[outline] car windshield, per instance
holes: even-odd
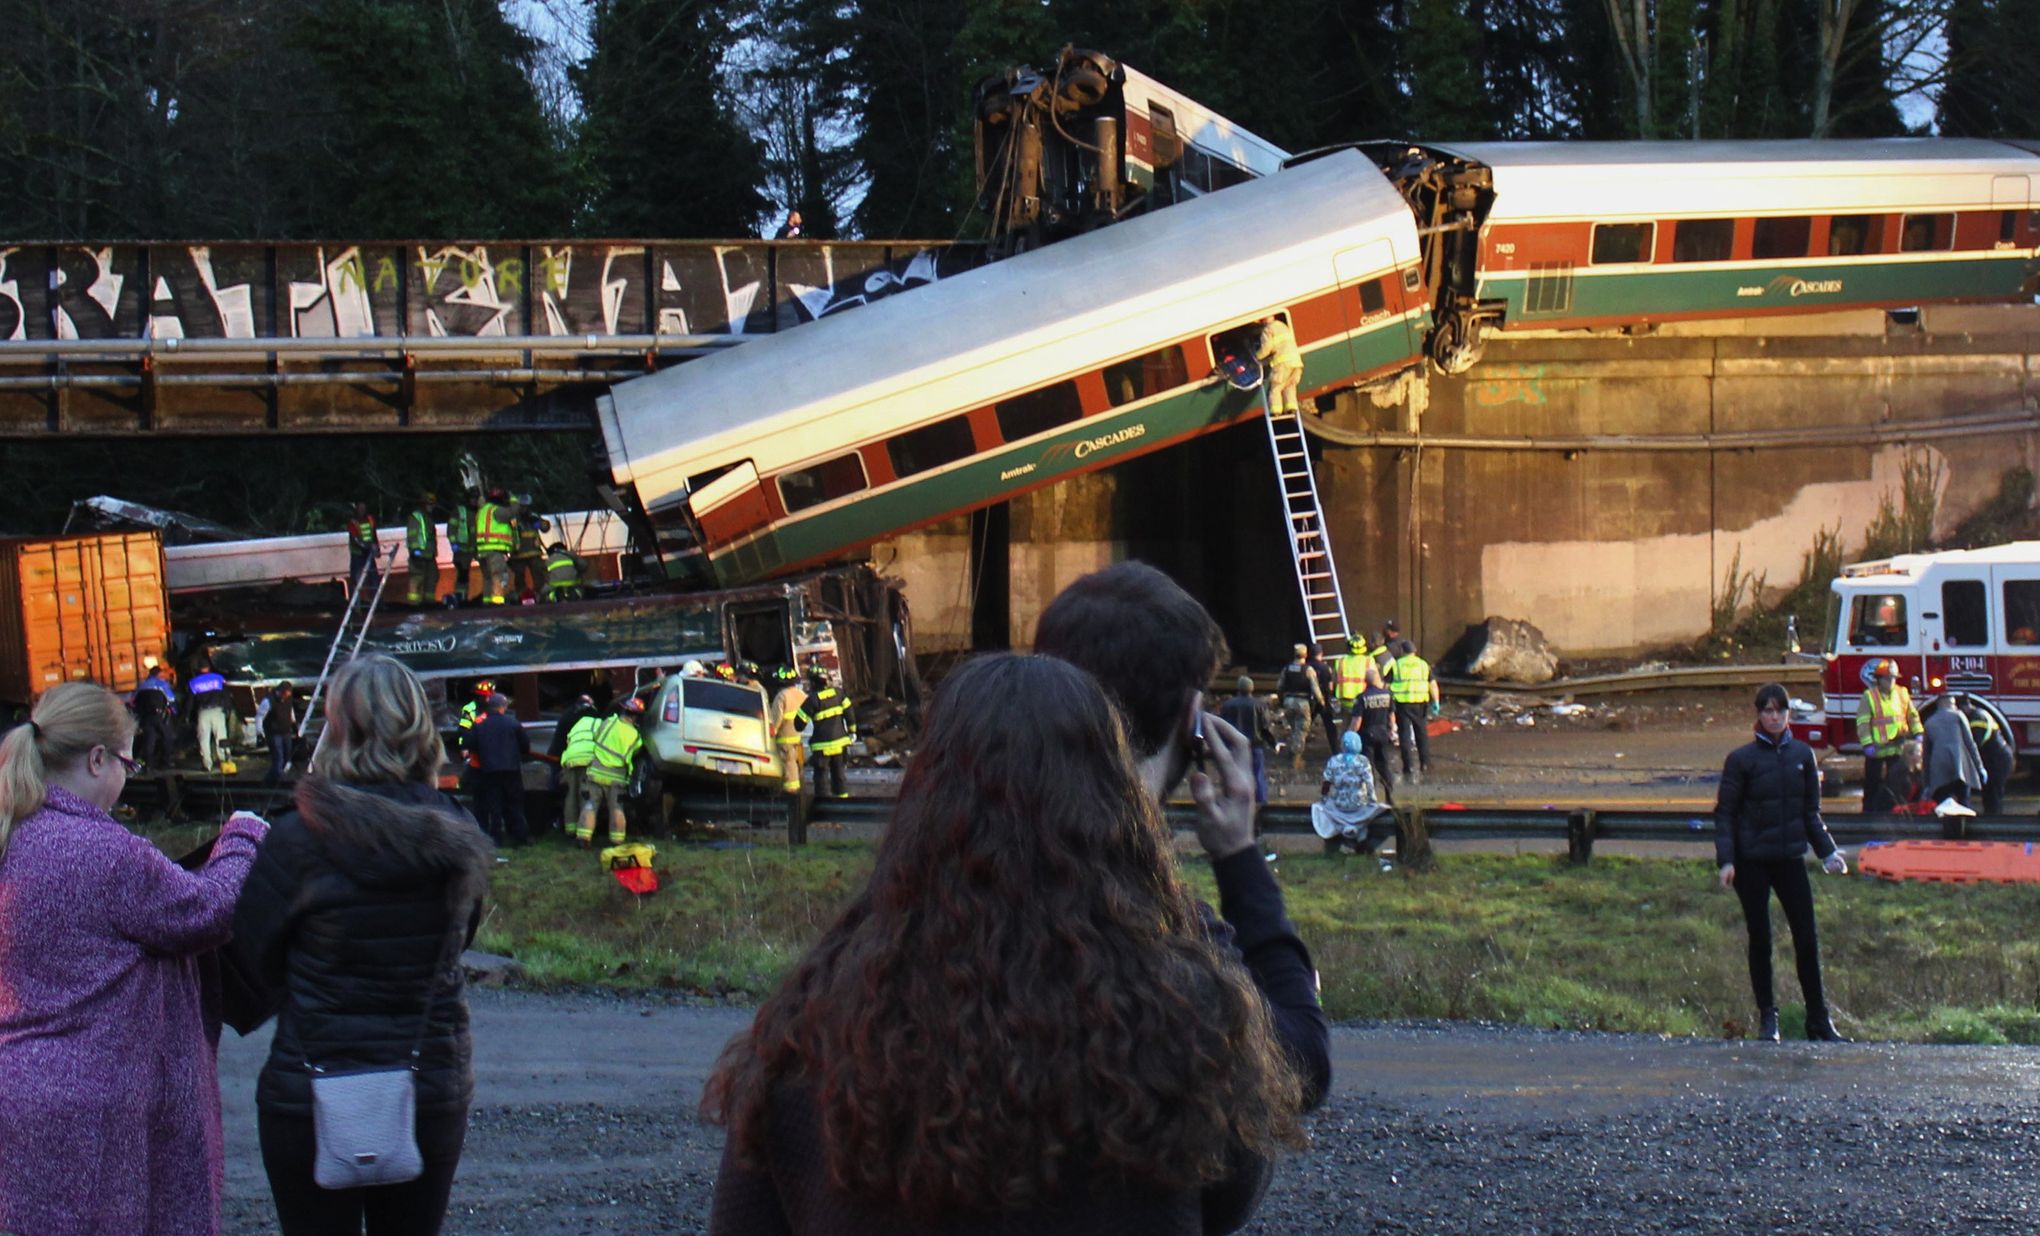
[[[754,716],[762,716],[764,709],[762,700],[756,691],[750,688],[708,679],[688,679],[683,681],[683,701],[687,707]]]

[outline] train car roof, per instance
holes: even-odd
[[[973,408],[1286,303],[1331,285],[1335,254],[1392,239],[1397,263],[1417,257],[1413,216],[1391,184],[1364,156],[1348,152],[1160,210],[616,386],[597,407],[612,470],[617,482],[634,484],[648,510],[678,502],[689,476],[750,457],[762,473],[942,415]]]
[[[2027,176],[2024,204],[2040,203],[2040,156],[2013,143],[1979,139],[1895,138],[1891,139],[1663,142],[1551,142],[1442,144],[1437,148],[1493,168],[1496,197],[1488,221],[1524,219],[1619,219],[1846,210],[1905,210],[1992,207],[1994,178]]]

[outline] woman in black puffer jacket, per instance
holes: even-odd
[[[1717,860],[1722,888],[1733,888],[1741,901],[1748,931],[1748,957],[1753,991],[1760,1011],[1759,1037],[1776,1042],[1780,1035],[1772,979],[1769,901],[1774,890],[1784,908],[1793,938],[1798,973],[1806,1005],[1806,1037],[1819,1041],[1843,1041],[1833,1026],[1825,1002],[1810,884],[1803,858],[1810,846],[1822,859],[1829,874],[1845,874],[1848,868],[1820,813],[1820,777],[1814,751],[1789,733],[1789,696],[1780,684],[1765,684],[1756,695],[1757,722],[1754,740],[1729,754],[1720,781],[1715,815]]]
[[[244,887],[236,912],[234,947],[278,1001],[278,1029],[257,1089],[260,1142],[283,1233],[432,1233],[439,1229],[462,1148],[473,1087],[469,1026],[459,954],[477,927],[492,860],[487,840],[465,812],[435,788],[443,751],[424,692],[408,669],[384,656],[351,661],[336,677],[328,696],[325,744],[296,793],[296,810],[277,818]],[[330,1191],[315,1185],[311,1066],[333,1071],[401,1066],[417,1046],[416,1133],[425,1173],[409,1183]]]

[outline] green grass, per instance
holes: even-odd
[[[1320,968],[1325,1004],[1333,1018],[1490,1020],[1544,1027],[1651,1032],[1687,1036],[1740,1035],[1753,1024],[1741,917],[1734,897],[1715,888],[1711,864],[1702,861],[1605,857],[1575,868],[1561,858],[1444,854],[1431,871],[1380,873],[1371,862],[1307,855],[1285,856],[1278,869],[1290,911]],[[660,843],[660,893],[637,900],[599,869],[593,856],[549,842],[519,851],[497,869],[478,947],[517,958],[535,986],[602,985],[673,990],[750,1003],[771,989],[869,874],[872,849],[860,843],[823,843],[796,854],[778,846],[707,848]],[[2040,887],[1917,885],[1816,877],[1816,900],[1829,996],[1842,1029],[1854,1037],[1926,1042],[2040,1044]],[[1804,1019],[1783,915],[1774,911],[1774,966],[1786,1033],[1800,1032]],[[1203,896],[1216,900],[1207,864],[1191,858],[1183,871]]]

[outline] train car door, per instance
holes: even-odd
[[[745,460],[691,492],[688,506],[700,531],[705,547],[713,551],[768,523],[771,513],[759,476],[752,461]]]
[[[1993,598],[1998,608],[1997,693],[1995,697],[2013,731],[2016,746],[2023,751],[2040,745],[2040,561],[1992,566]]]
[[[1949,690],[1990,694],[1995,691],[1990,568],[1982,564],[1950,563],[1934,565],[1919,590],[1920,630],[1928,693],[1937,695]]]
[[[1422,289],[1406,292],[1395,269],[1396,257],[1391,242],[1383,239],[1342,251],[1334,256],[1335,274],[1349,338],[1352,373],[1365,373],[1407,360],[1415,351],[1403,313],[1406,297],[1421,297]]]

